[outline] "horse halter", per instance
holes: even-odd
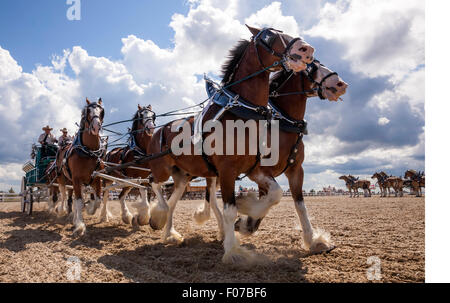
[[[156,118],[156,113],[153,111],[152,110],[150,106],[148,106],[138,110],[138,114],[137,119],[138,121],[142,121],[142,124],[145,126],[148,121],[150,121],[154,124],[155,124]],[[145,118],[143,114],[144,112],[148,112],[152,113],[151,117],[147,117]]]
[[[89,123],[89,130],[91,130],[93,121],[97,118],[100,120],[100,127],[101,129],[104,117],[104,109],[101,105],[96,102],[92,102],[94,103],[91,103],[84,108],[83,115],[84,120]],[[101,110],[100,116],[98,115],[94,115],[89,121],[88,110],[88,109],[92,108],[94,109],[96,108],[100,108]]]
[[[317,91],[319,98],[323,100],[326,99],[323,95],[323,89],[322,85],[324,84],[325,80],[334,75],[338,76],[338,72],[332,72],[323,77],[320,82],[317,82],[314,78],[315,73],[317,72],[319,68],[318,68],[316,64],[323,66],[320,62],[319,60],[314,59],[314,61],[310,64],[308,64],[306,71],[306,73],[310,81],[318,86]],[[333,87],[326,87],[324,88],[330,90],[334,93],[336,93],[336,89]]]
[[[259,45],[263,47],[268,53],[281,59],[280,63],[282,63],[284,69],[289,70],[285,64],[286,60],[289,59],[295,61],[303,59],[300,55],[296,54],[289,55],[290,50],[296,41],[303,40],[299,37],[291,39],[286,45],[285,37],[282,33],[284,32],[271,28],[264,28],[255,36],[251,38],[254,42],[255,48],[260,65],[265,68],[264,64],[263,64],[256,46]],[[283,53],[276,52],[272,46],[277,36],[279,37],[285,48]],[[268,69],[269,73],[274,70]]]

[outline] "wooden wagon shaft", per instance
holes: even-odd
[[[142,163],[160,158],[165,156],[171,153],[172,152],[170,148],[166,150],[159,153],[146,156],[142,157],[137,160],[123,164],[118,165],[113,167],[109,167],[105,168],[106,173],[111,173],[112,171],[127,168],[134,165]]]
[[[123,188],[125,187],[129,187],[129,185],[125,184],[114,183],[106,187],[102,188],[102,190],[103,192],[111,190]],[[148,180],[138,179],[127,179],[127,181],[135,183],[149,183],[149,181]],[[134,188],[134,185],[133,186]]]
[[[151,172],[151,170],[146,168],[131,166],[126,168],[128,169],[132,169],[144,171]],[[108,162],[104,162],[104,164],[112,166],[119,166],[120,164]]]
[[[97,172],[95,172],[91,175],[94,177],[98,177],[106,179],[111,181],[116,182],[120,184],[128,184],[129,186],[138,188],[143,189],[147,189],[147,187],[141,185],[127,180],[118,178],[105,174]],[[144,181],[143,179],[142,181]]]
[[[69,185],[65,185],[66,188],[69,189],[73,189],[73,186]],[[55,183],[52,183],[51,186],[58,187],[59,187],[59,184]]]

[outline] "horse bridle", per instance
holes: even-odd
[[[156,113],[153,111],[152,111],[148,106],[143,108],[138,111],[138,116],[137,120],[140,121],[142,121],[142,124],[145,126],[148,121],[151,120],[155,125],[156,117]],[[152,116],[150,117],[144,118],[143,115],[144,112],[151,112],[152,114]]]
[[[100,127],[102,127],[102,125],[104,117],[104,109],[100,104],[96,103],[91,103],[85,107],[83,115],[85,120],[85,122],[89,123],[89,129],[88,127],[89,132],[91,130],[93,121],[97,118],[100,120]],[[98,115],[94,115],[89,121],[88,109],[91,108],[97,108],[97,107],[101,108],[101,112],[100,116]]]
[[[262,46],[266,51],[272,55],[281,59],[280,61],[282,65],[285,70],[289,70],[285,64],[288,58],[294,61],[301,60],[303,56],[296,54],[289,55],[289,52],[293,45],[298,41],[303,39],[298,37],[292,39],[286,44],[285,38],[282,31],[277,30],[272,28],[263,28],[256,36],[252,37],[252,41],[253,41],[258,60],[263,69],[266,69],[261,59],[258,51],[257,46],[258,45]],[[276,52],[272,46],[276,37],[277,35],[282,42],[285,48],[283,53]],[[268,69],[269,73],[274,70]]]
[[[323,90],[322,86],[325,81],[330,77],[334,75],[338,76],[338,72],[332,72],[322,78],[320,82],[315,81],[314,76],[314,75],[318,70],[319,69],[316,64],[323,66],[323,64],[321,64],[319,60],[315,59],[314,60],[311,64],[308,64],[308,66],[306,70],[306,73],[310,81],[314,84],[318,86],[317,91],[319,98],[323,100],[326,99],[323,95]],[[336,93],[336,89],[333,87],[326,87],[325,89],[331,90],[334,93]]]

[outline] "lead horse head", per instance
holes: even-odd
[[[253,35],[252,40],[257,50],[257,54],[260,64],[264,69],[274,64],[278,60],[286,70],[290,70],[297,72],[305,70],[308,64],[312,63],[314,59],[313,55],[315,50],[313,47],[300,37],[294,38],[278,30],[271,28],[266,28],[260,29],[251,27],[247,25],[248,28]],[[258,47],[264,48],[265,52],[261,52]]]

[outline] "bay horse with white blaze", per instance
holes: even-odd
[[[177,155],[171,154],[149,162],[152,173],[152,187],[158,199],[158,203],[151,208],[150,225],[155,228],[163,228],[167,220],[171,220],[174,208],[184,191],[187,183],[195,176],[210,178],[220,176],[220,184],[224,205],[223,216],[224,238],[224,255],[222,259],[224,263],[231,263],[251,260],[251,255],[240,244],[234,233],[234,227],[237,216],[237,208],[235,194],[235,181],[240,174],[249,172],[259,160],[259,156],[250,154],[248,135],[246,137],[244,154],[237,154],[237,142],[236,129],[234,129],[233,154],[194,155],[194,145],[190,144],[191,155]],[[260,118],[243,118],[215,103],[210,104],[206,109],[203,115],[202,125],[207,121],[216,118],[223,124],[229,121],[233,122],[237,120],[265,120],[267,116],[267,107],[269,96],[269,77],[270,71],[277,71],[284,68],[298,72],[304,70],[313,59],[314,48],[300,38],[294,38],[273,29],[259,29],[248,27],[253,36],[251,41],[243,40],[231,51],[230,59],[226,65],[226,71],[222,82],[227,94],[233,96],[232,101],[239,104],[240,108],[246,108]],[[147,154],[154,154],[169,150],[173,139],[180,133],[175,127],[181,128],[185,123],[194,124],[194,118],[178,120],[159,130],[155,133],[147,150]],[[161,186],[171,175],[174,181],[174,191],[167,204],[162,194]],[[182,240],[182,236],[173,229],[166,228],[164,232],[165,240]],[[279,185],[274,183],[270,190],[281,192]],[[225,127],[223,127],[222,139],[227,135]],[[223,142],[224,151],[228,142]],[[202,134],[207,138],[212,134]],[[168,222],[167,226],[172,226],[172,222]]]
[[[80,124],[80,128],[73,142],[61,150],[57,159],[58,170],[62,170],[63,174],[59,181],[60,189],[65,187],[67,180],[71,181],[73,186],[75,198],[73,216],[73,223],[75,227],[73,234],[81,236],[85,234],[86,228],[83,218],[82,212],[84,205],[82,192],[84,186],[90,185],[94,188],[95,192],[91,197],[90,203],[87,203],[87,213],[91,215],[95,214],[96,209],[100,206],[101,202],[100,198],[102,189],[101,179],[92,177],[93,171],[105,168],[101,160],[104,156],[106,150],[102,143],[100,135],[104,117],[104,110],[101,97],[97,102],[90,102],[86,97],[86,105],[82,111]]]

